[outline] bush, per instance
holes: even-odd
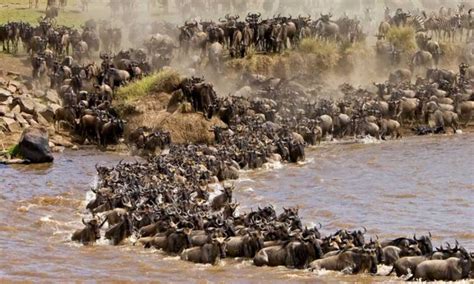
[[[404,52],[412,52],[416,50],[415,35],[415,30],[411,27],[391,27],[386,36],[387,40],[392,44],[393,44],[395,48],[399,49]]]

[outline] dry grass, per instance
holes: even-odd
[[[341,58],[341,55],[337,45],[335,42],[330,42],[317,39],[310,38],[308,39],[303,39],[300,45],[299,50],[303,55],[305,59],[307,67],[310,72],[319,72],[332,69],[332,68],[336,67],[338,63]]]
[[[461,62],[462,61],[462,57],[464,53],[462,44],[458,43],[448,42],[439,42],[440,47],[443,53],[442,56],[442,60],[444,64],[448,67],[452,67],[453,68],[458,66],[457,62]]]
[[[386,36],[387,40],[394,45],[394,47],[404,52],[410,53],[415,51],[416,49],[415,34],[415,30],[411,27],[391,27]]]
[[[246,58],[233,59],[226,62],[226,68],[241,72],[247,72],[255,74],[267,75],[271,75],[273,70],[273,66],[275,63],[275,59],[273,55],[269,55],[253,54],[252,53],[245,57]]]
[[[200,143],[211,144],[214,140],[214,136],[211,128],[216,125],[224,126],[224,122],[217,118],[206,120],[202,113],[183,113],[183,107],[177,107],[177,111],[171,113],[166,110],[171,98],[170,93],[175,90],[181,81],[181,78],[177,72],[170,70],[166,70],[150,76],[120,89],[118,93],[119,100],[118,104],[118,108],[123,118],[127,121],[126,128],[126,134],[139,127],[148,127],[154,129],[158,129],[170,132],[173,143]],[[130,108],[134,111],[127,112]]]
[[[215,117],[210,120],[205,119],[202,113],[182,113],[178,111],[170,113],[165,110],[157,111],[148,110],[138,115],[135,115],[129,118],[127,128],[131,130],[144,126],[149,128],[158,129],[170,132],[173,143],[198,143],[211,144],[214,140],[214,136],[212,130],[213,126],[224,126],[224,123],[219,119]]]
[[[164,70],[146,77],[142,79],[131,83],[126,86],[119,89],[117,93],[117,98],[121,101],[128,103],[135,101],[143,97],[151,94],[166,93],[170,93],[177,89],[178,86],[181,82],[181,77],[176,71],[172,70]]]

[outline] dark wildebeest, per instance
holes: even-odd
[[[197,263],[212,264],[218,264],[219,260],[226,257],[226,242],[224,238],[215,238],[209,243],[207,243],[201,247],[195,247],[188,249],[184,250],[181,254],[181,259]]]
[[[93,219],[86,223],[83,218],[82,222],[86,227],[83,229],[75,231],[71,237],[72,241],[75,241],[80,242],[85,245],[91,244],[96,242],[96,240],[100,239],[100,228],[102,227],[106,220],[103,221],[102,224],[99,224],[97,219]]]

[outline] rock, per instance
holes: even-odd
[[[0,99],[0,105],[4,105],[9,106],[13,103],[13,97],[9,97],[8,99],[7,97],[7,100],[2,102]]]
[[[28,94],[29,92],[28,88],[25,86],[23,84],[17,92],[20,94]]]
[[[13,85],[9,84],[7,87],[7,90],[11,92],[11,93],[15,93],[17,91],[17,87]]]
[[[57,109],[61,108],[62,107],[58,104],[52,103],[48,103],[48,107],[52,109],[51,110],[54,112],[52,113],[56,113]]]
[[[15,118],[15,113],[11,112],[8,112],[3,116],[13,119]]]
[[[31,127],[24,130],[20,139],[19,146],[19,150],[22,157],[28,160],[32,163],[46,163],[53,162],[54,158],[51,153],[49,146],[49,138],[47,130],[44,128]]]
[[[51,137],[51,143],[52,141],[55,145],[60,146],[68,147],[68,148],[73,146],[73,144],[65,139],[64,137],[58,135],[54,135],[56,136]]]
[[[48,119],[47,121],[41,114],[37,113],[35,119],[36,117],[36,120],[40,125],[48,127],[49,125]]]
[[[60,105],[61,103],[61,102],[60,98],[58,94],[55,90],[51,90],[51,89],[46,91],[46,98],[49,102],[54,103]]]
[[[38,122],[32,118],[33,119],[27,119],[27,120],[30,125],[30,126],[34,127],[38,127],[40,126]]]
[[[33,115],[24,113],[21,113],[21,115],[22,115],[24,119],[29,120],[33,118]]]
[[[15,113],[15,119],[19,124],[20,122],[21,127],[24,128],[29,127],[29,123],[27,121],[21,114]]]
[[[33,96],[37,98],[41,98],[45,96],[47,94],[44,91],[40,90],[34,90],[32,94]]]
[[[21,109],[20,105],[16,105],[12,108],[11,109],[11,113],[21,113]]]
[[[42,116],[49,122],[54,122],[54,113],[53,109],[42,104],[37,103],[35,106],[35,112],[36,114],[40,114]]]
[[[13,94],[9,91],[3,88],[0,88],[0,102],[3,102],[8,100],[12,95]]]
[[[7,79],[6,81],[3,77],[0,77],[0,86],[6,86],[8,82],[7,83]]]
[[[22,84],[19,82],[15,80],[11,80],[10,82],[9,80],[9,85],[16,86],[14,87],[19,88]]]
[[[0,120],[0,124],[2,124],[11,132],[20,132],[21,130],[20,125],[18,122],[11,118],[7,117],[1,117]]]
[[[77,145],[73,145],[71,149],[74,150],[79,150],[79,147]]]
[[[250,97],[252,92],[252,88],[249,86],[245,86],[235,92],[234,95],[235,96],[237,97],[248,98]]]
[[[13,77],[13,76],[17,77],[21,76],[20,73],[12,71],[8,71],[7,74],[9,76]]]
[[[4,105],[0,105],[0,116],[6,116],[4,115],[10,111],[8,107]]]
[[[54,146],[52,149],[53,152],[56,153],[60,153],[64,152],[65,148],[66,147],[60,146]]]
[[[20,105],[21,109],[21,111],[26,113],[33,114],[34,114],[36,102],[31,98],[21,96],[23,97],[18,98],[18,104]]]

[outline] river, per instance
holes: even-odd
[[[474,249],[474,134],[450,136],[411,137],[400,140],[373,144],[328,144],[307,151],[307,162],[301,164],[277,166],[269,169],[243,173],[234,195],[244,210],[271,203],[280,211],[282,206],[298,206],[304,222],[311,224],[321,222],[323,235],[341,228],[356,229],[367,226],[369,235],[384,238],[418,235],[432,233],[434,245],[456,239],[470,250]],[[86,193],[96,180],[94,164],[114,165],[122,159],[135,160],[130,157],[107,153],[83,150],[66,152],[57,155],[53,165],[0,167],[0,280],[45,281],[106,281],[208,282],[237,282],[242,283],[265,282],[334,282],[349,281],[368,282],[390,280],[384,277],[372,277],[367,275],[345,276],[337,273],[300,271],[283,268],[257,268],[248,260],[225,259],[219,266],[189,264],[154,250],[148,250],[129,244],[114,247],[101,240],[94,246],[83,246],[69,241],[72,231],[82,227],[81,218],[84,213]]]

